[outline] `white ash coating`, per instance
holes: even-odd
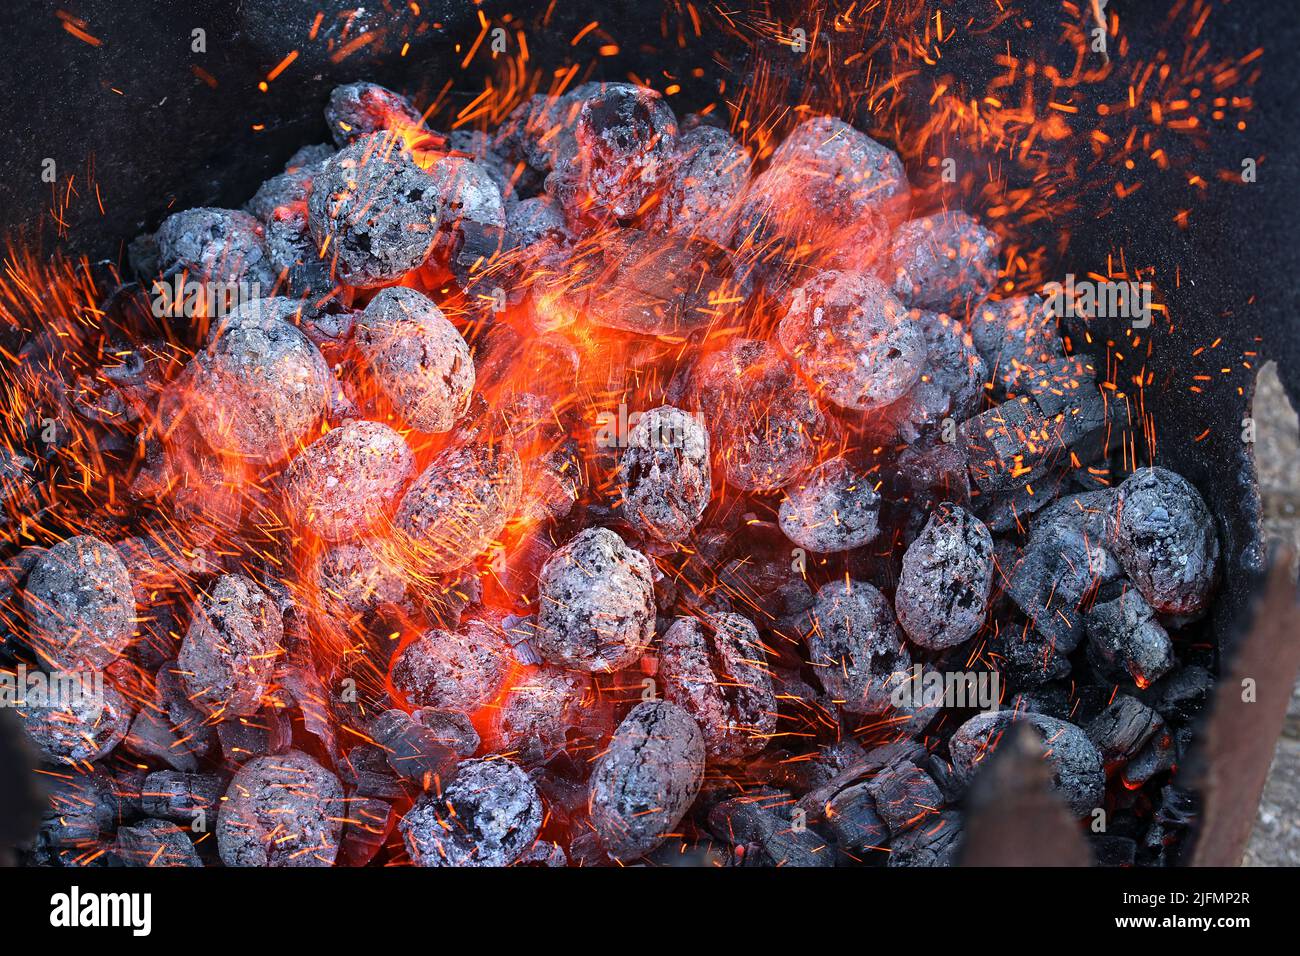
[[[258,283],[266,293],[271,290],[275,277],[266,257],[263,224],[254,216],[244,211],[207,207],[200,207],[174,213],[163,221],[157,233],[160,270],[165,276],[184,269],[192,282]]]
[[[621,861],[636,860],[660,844],[668,833],[673,832],[697,796],[702,781],[706,755],[704,736],[691,716],[679,706],[666,701],[646,701],[635,706],[624,719],[592,771],[589,786],[590,823],[610,856]]]
[[[404,126],[410,132],[427,131],[420,114],[406,97],[381,85],[364,81],[337,86],[332,91],[324,111],[325,121],[335,143],[340,149],[368,134]]]
[[[392,684],[402,692],[413,707],[428,707],[469,713],[495,698],[509,677],[513,656],[510,646],[498,629],[483,621],[472,620],[458,633],[437,629],[429,630],[405,647],[394,661],[391,676]]]
[[[197,605],[177,658],[177,666],[189,697],[194,705],[205,713],[233,717],[256,712],[269,685],[284,636],[282,614],[275,601],[250,579],[240,574],[226,574],[218,578],[208,594]]]
[[[709,126],[700,126],[685,132],[678,138],[671,161],[671,175],[663,188],[657,205],[647,216],[645,228],[680,236],[694,236],[729,246],[735,230],[735,219],[739,203],[749,180],[752,164],[750,154],[724,130]]]
[[[703,621],[693,618],[678,618],[663,636],[659,650],[659,673],[663,679],[665,699],[683,708],[696,721],[703,734],[708,757],[728,763],[762,751],[776,729],[777,702],[761,639],[753,623],[743,616],[724,611]]]
[[[522,494],[522,465],[513,447],[499,442],[473,442],[441,452],[409,487],[398,508],[393,524],[403,538],[403,559],[422,574],[437,574],[459,569],[475,560],[500,534],[518,507]]]
[[[518,765],[504,758],[465,761],[460,765],[454,778],[442,794],[424,793],[398,823],[412,862],[423,867],[504,867],[515,863],[532,845],[539,834],[544,815],[542,802],[534,784]]]
[[[275,298],[247,302],[212,331],[207,345],[197,353],[187,369],[192,396],[190,412],[200,433],[213,449],[260,461],[279,461],[291,454],[301,440],[315,428],[326,410],[331,374],[321,353],[300,330],[282,317],[300,307],[294,300]]]
[[[868,544],[879,532],[878,520],[881,500],[868,479],[856,473],[844,458],[835,458],[816,466],[791,485],[779,508],[778,517],[781,530],[793,543],[814,552],[830,553],[850,550]]]
[[[876,587],[865,581],[843,580],[825,583],[816,593],[812,613],[812,629],[807,639],[810,661],[827,692],[849,712],[859,714],[878,714],[891,707],[890,695],[901,679],[911,671],[912,661],[888,601]]]
[[[839,188],[861,197],[864,203],[880,204],[895,198],[907,197],[910,188],[903,165],[897,154],[837,117],[821,116],[807,119],[797,125],[774,151],[769,164],[813,167]]]
[[[507,211],[506,227],[512,243],[515,247],[528,247],[547,239],[563,241],[568,237],[562,212],[549,196],[543,195],[526,199],[513,204]]]
[[[684,540],[698,523],[712,496],[708,435],[698,418],[673,406],[664,405],[641,414],[628,436],[628,446],[622,457],[619,476],[626,516],[649,536],[672,542]]]
[[[960,323],[945,314],[911,309],[908,319],[920,328],[926,344],[926,355],[920,375],[912,387],[901,399],[880,411],[881,418],[889,422],[905,442],[913,443],[924,433],[933,430],[947,416],[960,423],[978,414],[988,375],[987,367]]]
[[[335,274],[346,284],[359,287],[382,286],[423,265],[432,251],[438,225],[438,199],[434,181],[417,163],[398,137],[382,132],[361,138],[332,156],[313,180],[308,200],[309,224],[318,249],[326,248],[326,256],[335,259]]]
[[[606,528],[587,528],[548,558],[539,575],[538,650],[544,658],[553,663],[591,672],[620,670],[638,659],[654,637],[655,612],[651,564],[643,554],[628,547],[616,533]]]
[[[438,202],[439,228],[450,229],[463,221],[504,228],[506,221],[505,207],[500,188],[486,167],[468,158],[451,155],[439,159],[428,171],[434,187]]]
[[[384,607],[405,605],[408,597],[407,579],[387,542],[377,538],[370,537],[334,545],[322,551],[315,565],[313,578],[323,608],[338,613],[367,613]]]
[[[284,475],[285,499],[293,518],[328,542],[335,542],[356,537],[372,526],[396,499],[414,471],[414,456],[401,435],[381,422],[353,420],[333,429],[307,447],[292,460]]]
[[[914,644],[927,649],[939,650],[963,643],[978,631],[986,619],[994,572],[994,546],[991,533],[979,519],[957,505],[943,502],[931,515],[922,531],[905,551],[895,598],[895,606],[900,624]]]
[[[591,677],[586,673],[549,664],[525,667],[512,679],[508,691],[489,713],[489,738],[494,750],[508,752],[525,765],[543,764],[565,748],[567,731],[578,721],[578,713],[591,689]]]
[[[1002,738],[1014,722],[1025,721],[1032,725],[1042,740],[1052,772],[1052,789],[1063,797],[1076,817],[1084,817],[1103,804],[1105,789],[1105,777],[1101,755],[1083,730],[1071,723],[1036,713],[1019,713],[1003,710],[974,716],[955,731],[948,744],[953,768],[960,781],[968,784],[974,777],[980,763],[993,753]]]
[[[984,300],[994,287],[998,270],[997,256],[1000,246],[999,238],[966,213],[954,211],[925,216],[902,223],[895,232],[890,247],[892,291],[908,307],[963,316]]]
[[[467,410],[475,381],[474,363],[464,339],[433,301],[414,289],[395,287],[382,290],[366,307],[357,324],[354,340],[379,385],[407,424],[425,433],[447,432]]]
[[[1195,615],[1206,609],[1218,580],[1219,545],[1214,520],[1196,488],[1182,476],[1161,467],[1137,469],[1119,485],[1118,518],[1113,550],[1128,576],[1154,610],[1164,614]]]
[[[75,687],[85,692],[74,694],[59,706],[17,706],[17,713],[26,734],[43,757],[53,763],[77,765],[96,761],[111,753],[127,734],[133,711],[128,701],[107,682],[102,685],[102,696],[91,686],[90,675],[74,674]]]
[[[283,754],[255,757],[243,765],[234,775],[219,809],[216,827],[218,851],[223,864],[232,867],[309,867],[332,866],[336,857],[345,812],[343,788],[336,776],[302,751],[291,750]]]
[[[126,648],[135,630],[135,604],[130,573],[116,548],[93,536],[77,536],[60,542],[38,557],[25,583],[24,605],[34,651],[49,665],[60,670],[101,670],[117,658]]]
[[[927,353],[924,336],[900,302],[877,278],[856,273],[826,271],[795,290],[789,309],[778,328],[778,340],[827,399],[844,408],[860,410],[876,409],[901,399],[919,378]]]
[[[994,301],[987,301],[974,310],[969,328],[973,343],[984,361],[995,382],[1008,393],[1017,393],[1037,372],[1066,357],[1056,321],[1040,295],[1029,295]]]

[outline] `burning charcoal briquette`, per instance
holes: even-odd
[[[1065,357],[1055,318],[1049,312],[1041,296],[1032,295],[983,303],[974,313],[969,327],[973,342],[1001,393],[1017,393],[1036,370]]]
[[[926,649],[939,650],[961,644],[977,632],[985,620],[994,572],[992,536],[983,523],[959,506],[945,503],[934,511],[922,532],[908,547],[904,555],[895,600],[899,624],[915,644]]]
[[[469,757],[476,753],[481,743],[480,737],[471,720],[467,715],[454,711],[423,707],[412,711],[412,717],[432,733],[438,741],[448,746],[461,757]]]
[[[356,537],[370,527],[395,500],[414,471],[413,455],[403,438],[386,424],[370,421],[349,421],[316,440],[293,459],[284,474],[285,496],[293,518],[327,541],[335,542]]]
[[[145,819],[129,826],[119,827],[116,837],[116,851],[124,865],[131,867],[201,867],[203,864],[187,831],[169,820],[155,819]]]
[[[695,527],[709,502],[711,491],[711,476],[708,437],[698,418],[671,406],[664,405],[642,414],[629,434],[619,473],[626,515],[645,533],[665,541],[673,542],[685,539]]]
[[[457,231],[463,238],[468,236],[466,227],[471,224],[494,229],[499,233],[506,226],[506,213],[500,188],[487,167],[467,158],[453,155],[442,158],[428,170],[439,200],[439,229],[446,231]]]
[[[457,570],[470,563],[496,539],[518,507],[522,493],[522,465],[513,447],[499,443],[472,442],[441,452],[409,486],[394,517],[395,527],[405,537],[403,559],[408,561],[415,572],[424,576]]]
[[[891,243],[892,289],[900,300],[909,307],[947,313],[960,317],[984,299],[992,289],[997,276],[997,255],[1000,243],[996,235],[963,212],[949,212],[913,219],[898,226]]]
[[[827,399],[846,409],[867,410],[890,404],[904,396],[919,378],[928,351],[922,332],[898,299],[877,279],[863,274],[827,271],[798,288],[777,332],[780,343]]]
[[[850,713],[875,714],[889,709],[891,693],[900,677],[911,671],[912,661],[888,601],[880,591],[865,581],[844,580],[828,582],[818,589],[812,613],[812,627],[807,639],[810,660],[827,692]]]
[[[396,135],[380,132],[361,138],[331,157],[313,181],[308,201],[309,224],[316,246],[332,258],[335,274],[349,285],[367,288],[383,285],[424,264],[432,251],[438,223],[438,198],[434,182]]]
[[[543,819],[543,806],[534,784],[520,767],[510,760],[498,758],[464,762],[442,794],[425,793],[398,823],[412,862],[421,867],[502,867],[516,862],[537,838]]]
[[[151,772],[143,781],[140,797],[143,811],[150,816],[190,824],[201,819],[215,820],[220,798],[225,788],[222,778],[214,774],[200,773],[184,773],[171,770]]]
[[[824,810],[827,826],[834,835],[838,846],[845,852],[860,857],[869,851],[884,849],[888,843],[890,830],[876,810],[875,800],[868,783],[861,783],[841,789],[826,804]]]
[[[408,133],[427,132],[420,114],[405,96],[374,83],[358,82],[334,87],[325,110],[325,120],[336,145],[342,148],[362,137],[383,130],[398,129]]]
[[[523,668],[514,675],[505,694],[492,708],[489,715],[491,742],[494,749],[510,753],[527,766],[543,763],[564,749],[567,731],[578,721],[578,713],[591,691],[591,679],[587,673],[547,664]]]
[[[516,247],[527,247],[548,239],[562,242],[567,236],[563,215],[553,200],[547,195],[529,198],[516,203],[507,210],[506,227],[511,244]]]
[[[848,551],[868,543],[877,536],[880,498],[869,480],[858,474],[844,458],[834,458],[817,466],[787,488],[787,496],[779,508],[779,524],[784,534],[795,544],[814,552],[825,553]]]
[[[659,651],[659,666],[666,699],[686,710],[695,720],[703,733],[708,757],[722,761],[734,761],[761,751],[776,729],[777,703],[761,640],[753,623],[738,614],[722,613],[705,620],[678,618],[663,636]]]
[[[364,538],[357,541],[338,544],[322,552],[315,566],[314,580],[323,606],[345,613],[364,613],[384,607],[402,606],[407,602],[408,590],[406,576],[398,564],[388,543],[378,538]]]
[[[392,684],[406,696],[411,705],[471,712],[495,697],[508,677],[513,657],[509,645],[499,630],[485,622],[475,620],[467,623],[462,634],[440,630],[430,630],[405,647],[394,661],[392,672]]]
[[[670,177],[660,195],[658,204],[647,217],[647,228],[676,235],[693,235],[724,245],[730,244],[735,227],[735,213],[738,202],[749,180],[752,161],[749,153],[724,130],[709,126],[700,126],[681,133],[672,160]]]
[[[283,621],[279,608],[265,592],[246,576],[226,574],[217,579],[211,590],[195,607],[193,618],[182,642],[177,665],[191,702],[206,713],[231,716],[248,715],[258,710],[269,684],[284,637]]]
[[[39,557],[27,578],[23,600],[30,631],[28,638],[41,659],[58,670],[101,669],[117,658],[128,645],[135,630],[135,605],[131,577],[118,551],[106,542],[90,536],[78,536],[61,541]]]
[[[695,721],[681,707],[666,701],[646,701],[633,708],[619,726],[604,753],[599,757],[591,774],[589,796],[591,824],[609,855],[620,861],[631,861],[654,849],[676,827],[694,801],[702,781],[706,755],[704,737]]]
[[[246,210],[265,223],[271,223],[278,210],[300,207],[305,215],[305,205],[313,177],[323,168],[327,156],[309,164],[292,167],[264,182],[245,206]],[[269,252],[269,229],[267,236]]]
[[[402,710],[392,709],[380,714],[369,726],[369,735],[385,753],[388,763],[399,776],[414,781],[425,791],[436,787],[443,776],[449,774],[459,761],[459,756],[449,743],[438,739],[434,732]]]
[[[232,778],[218,815],[216,835],[220,858],[227,867],[311,867],[332,865],[337,853],[344,812],[342,787],[335,775],[301,751],[291,750],[283,754],[255,758],[246,762]]]
[[[1176,663],[1173,643],[1164,627],[1155,618],[1155,613],[1137,590],[1129,588],[1117,599],[1095,605],[1085,618],[1090,657],[1106,676],[1117,679],[1123,676],[1131,677],[1139,688],[1146,688],[1173,668]]]
[[[908,318],[920,328],[926,344],[926,353],[920,376],[910,390],[900,399],[880,412],[881,419],[891,424],[905,441],[914,442],[949,416],[956,421],[964,421],[979,410],[987,374],[986,366],[960,324],[948,315],[912,309]]]
[[[544,658],[553,663],[592,672],[620,670],[639,658],[654,636],[655,612],[651,565],[646,556],[627,546],[615,532],[602,528],[589,528],[581,532],[548,559],[539,574],[539,607],[536,645]]]
[[[161,270],[166,276],[183,270],[197,282],[257,284],[263,292],[269,292],[275,278],[266,257],[263,224],[251,214],[234,210],[204,207],[174,213],[162,222],[157,234]]]
[[[432,301],[412,288],[396,287],[383,290],[367,306],[356,328],[356,345],[365,357],[377,381],[402,417],[413,427],[425,432],[439,433],[448,431],[467,410],[475,380],[474,364],[464,339]]]
[[[1052,789],[1061,795],[1076,816],[1082,817],[1101,805],[1104,794],[1105,784],[1102,756],[1086,734],[1074,724],[1039,714],[1018,714],[1008,711],[978,714],[958,728],[949,742],[953,768],[965,784],[972,780],[980,764],[995,748],[1012,723],[1022,720],[1030,723],[1041,737],[1052,772]]]
[[[20,706],[17,711],[24,730],[42,757],[54,763],[85,764],[98,760],[112,751],[125,737],[130,724],[133,710],[125,697],[107,683],[100,688],[83,681],[75,684],[73,692],[58,706]],[[95,681],[102,679],[96,674]]]
[[[1114,550],[1125,571],[1146,600],[1158,613],[1183,616],[1200,614],[1207,607],[1218,576],[1219,545],[1214,520],[1197,490],[1181,476],[1160,467],[1136,469],[1120,486]]]
[[[326,409],[330,370],[318,349],[286,318],[300,308],[295,300],[276,298],[246,302],[212,330],[208,344],[196,354],[187,370],[192,394],[190,412],[202,436],[213,449],[255,460],[278,461],[289,455],[320,420]]]
[[[1087,725],[1086,732],[1107,765],[1126,762],[1135,755],[1151,740],[1164,729],[1164,721],[1155,711],[1128,694],[1119,694],[1112,703]]]

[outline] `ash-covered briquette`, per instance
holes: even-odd
[[[384,285],[423,265],[432,252],[439,223],[436,182],[418,165],[400,138],[382,131],[362,138],[333,155],[313,180],[308,202],[310,229],[318,249],[325,249],[334,266],[334,275],[351,286],[366,288]]]
[[[506,758],[465,761],[441,796],[430,792],[420,797],[398,824],[413,864],[429,867],[503,867],[516,862],[538,837],[544,816],[542,802],[532,781],[519,766]]]
[[[592,770],[589,788],[590,823],[609,856],[624,862],[637,859],[657,847],[668,834],[673,832],[697,796],[703,777],[706,754],[704,737],[695,721],[683,708],[666,701],[648,701],[639,704],[627,714]]]
[[[413,707],[431,707],[468,713],[476,710],[498,694],[508,678],[513,658],[509,644],[499,629],[483,621],[468,621],[462,633],[434,629],[425,633],[404,648],[394,662],[391,677],[393,683]]]
[[[892,200],[906,197],[910,188],[903,165],[897,154],[837,117],[821,116],[808,119],[795,126],[774,151],[770,161],[771,166],[805,166],[827,175],[837,188],[851,192],[866,204],[884,204]]]
[[[258,585],[242,574],[226,574],[218,578],[208,594],[199,601],[180,648],[177,665],[191,702],[206,713],[234,717],[256,713],[268,687],[284,637],[283,619],[279,607]]]
[[[92,536],[75,536],[56,544],[37,559],[26,580],[23,602],[29,629],[28,641],[41,660],[57,670],[102,670],[125,650],[135,630],[135,604],[131,576],[116,548]]]
[[[336,856],[344,816],[343,789],[337,777],[302,751],[291,750],[283,754],[256,757],[244,764],[232,778],[219,812],[215,831],[220,858],[226,866],[289,867],[332,866]]]
[[[1109,679],[1132,679],[1141,688],[1146,688],[1170,671],[1176,664],[1173,643],[1164,627],[1155,618],[1155,612],[1136,589],[1130,588],[1113,600],[1096,604],[1087,615],[1085,621],[1089,647],[1089,658]]]
[[[439,433],[448,431],[467,410],[475,381],[474,363],[464,339],[433,301],[414,289],[395,287],[382,290],[366,307],[356,327],[355,340],[374,377],[400,415],[413,427],[424,432]]]
[[[1104,763],[1108,766],[1126,762],[1136,755],[1153,737],[1164,729],[1164,721],[1155,711],[1131,695],[1122,693],[1086,726],[1086,733],[1101,754]]]
[[[509,244],[516,248],[525,248],[547,240],[562,242],[567,239],[568,235],[562,212],[554,201],[548,196],[542,195],[522,200],[508,207],[506,214],[506,230]]]
[[[336,87],[332,90],[324,113],[327,126],[336,145],[341,149],[363,137],[382,130],[401,129],[411,134],[428,133],[420,114],[405,96],[375,83],[357,82]]]
[[[37,706],[24,704],[16,709],[26,734],[42,757],[50,762],[75,765],[83,765],[100,759],[113,751],[126,735],[131,721],[133,709],[125,697],[105,681],[101,692],[85,678],[75,685],[77,690],[56,706]]]
[[[963,643],[978,631],[986,618],[994,571],[994,548],[992,536],[984,524],[960,506],[945,502],[932,513],[920,535],[909,545],[904,555],[895,600],[898,621],[913,643],[930,650],[940,650]]]
[[[1000,245],[998,237],[964,212],[945,212],[903,222],[894,233],[890,250],[892,291],[907,307],[964,316],[992,291],[998,272],[997,256]]]
[[[187,368],[191,402],[188,409],[199,431],[212,449],[259,462],[277,462],[290,455],[325,414],[331,377],[327,364],[317,348],[287,319],[300,309],[300,303],[286,298],[259,299],[241,305],[235,312],[213,328],[208,341]]]
[[[847,551],[869,543],[878,533],[881,498],[867,478],[857,473],[845,459],[841,457],[829,460],[815,467],[787,488],[787,495],[779,507],[779,522],[782,532],[795,544],[814,552],[825,553]]]
[[[670,163],[670,174],[660,193],[657,204],[645,219],[646,228],[681,236],[692,235],[723,245],[730,245],[735,229],[735,219],[740,199],[749,180],[752,163],[749,153],[724,130],[704,125],[685,131],[678,137]]]
[[[812,611],[812,626],[807,641],[810,660],[825,690],[851,714],[878,714],[890,708],[890,697],[899,675],[905,675],[911,670],[912,662],[889,602],[877,588],[866,581],[840,580],[828,582],[818,589]]]
[[[1019,393],[1025,381],[1033,376],[1035,370],[1065,358],[1064,347],[1058,331],[1056,318],[1050,314],[1042,297],[1037,294],[985,302],[975,310],[970,323],[970,332],[975,347],[985,362],[994,382],[998,387],[998,394]]]
[[[983,360],[975,349],[962,324],[945,314],[911,309],[907,318],[921,330],[926,346],[925,358],[918,379],[904,396],[879,412],[880,419],[890,424],[904,441],[915,442],[923,435],[933,432],[946,417],[961,422],[976,414],[980,407],[988,374]]]
[[[225,787],[222,777],[208,773],[186,773],[173,770],[161,770],[148,774],[142,783],[140,797],[142,810],[150,816],[190,824],[203,821],[205,831],[215,819]]]
[[[639,658],[654,637],[655,609],[651,562],[641,553],[627,546],[615,532],[604,528],[589,528],[581,532],[547,559],[538,578],[539,608],[535,640],[538,650],[546,660],[559,665],[592,672],[621,670]]]
[[[481,743],[480,736],[468,715],[459,712],[426,707],[414,709],[411,716],[434,735],[435,739],[449,747],[455,753],[462,758],[473,756],[478,750]]]
[[[1083,730],[1068,722],[1036,713],[1016,713],[1006,710],[976,715],[958,728],[949,741],[949,749],[954,770],[963,783],[969,784],[983,760],[991,754],[1014,722],[1023,721],[1030,723],[1043,742],[1047,760],[1053,771],[1052,787],[1065,801],[1076,816],[1082,817],[1103,804],[1105,785],[1102,756]]]
[[[619,472],[625,514],[643,533],[670,543],[686,539],[699,521],[711,497],[711,473],[708,436],[698,418],[675,407],[664,405],[643,413],[629,433]]]
[[[762,750],[776,729],[777,702],[762,642],[752,621],[735,613],[721,613],[705,619],[678,618],[663,635],[659,650],[659,668],[665,698],[685,710],[697,723],[703,734],[708,757],[723,762],[735,761]]]
[[[816,441],[826,424],[819,407],[790,364],[774,346],[760,340],[741,339],[704,358],[694,373],[695,404],[710,431],[712,454],[721,465],[727,483],[743,491],[765,492],[778,490],[814,463]]]
[[[156,819],[145,819],[126,826],[119,827],[116,834],[116,853],[123,865],[130,867],[202,867],[203,863],[187,830],[168,820]]]
[[[292,460],[284,475],[285,500],[292,518],[327,541],[336,542],[357,537],[373,525],[396,499],[414,471],[414,458],[404,439],[389,426],[379,422],[354,420],[330,431],[307,447]]]
[[[1114,550],[1125,571],[1147,602],[1159,613],[1180,616],[1193,616],[1205,611],[1218,579],[1219,545],[1214,520],[1197,490],[1183,477],[1165,469],[1154,467],[1137,469],[1120,484]]]
[[[404,537],[402,560],[421,576],[451,572],[469,564],[497,538],[519,506],[522,493],[522,466],[515,449],[501,442],[473,441],[441,452],[407,489],[394,518],[395,529]]]
[[[251,214],[236,210],[200,207],[174,213],[163,221],[157,233],[160,270],[165,277],[184,270],[193,282],[257,283],[264,294],[269,293],[276,277],[267,259],[263,224]]]
[[[778,329],[779,342],[826,399],[846,409],[869,410],[888,405],[902,398],[919,378],[928,351],[923,334],[901,303],[878,279],[864,274],[828,271],[803,284],[794,292],[790,306]]]
[[[490,743],[494,750],[509,753],[526,766],[542,765],[564,749],[568,730],[577,723],[580,710],[591,690],[592,682],[588,673],[548,664],[520,668],[512,677],[507,689],[488,714]]]
[[[381,608],[406,606],[408,598],[408,583],[389,543],[379,538],[369,537],[334,545],[323,551],[316,562],[313,579],[323,607],[343,614],[371,612]]]

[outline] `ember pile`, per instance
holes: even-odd
[[[1037,296],[998,297],[1000,238],[964,212],[917,210],[899,157],[838,118],[803,118],[760,169],[732,135],[705,116],[678,117],[655,91],[617,82],[526,100],[499,130],[439,135],[402,95],[365,82],[336,89],[325,114],[335,145],[305,147],[241,209],[179,210],[129,248],[133,272],[75,332],[28,328],[16,376],[31,414],[2,460],[10,558],[3,594],[6,671],[95,675],[98,693],[18,708],[54,793],[29,863],[72,865],[933,865],[955,861],[962,842],[964,793],[1012,723],[1030,724],[1044,741],[1055,788],[1105,864],[1167,863],[1194,816],[1193,800],[1175,776],[1216,660],[1194,626],[1212,601],[1219,561],[1215,522],[1196,490],[1176,473],[1136,464],[1126,395],[1074,345],[1085,334]]]

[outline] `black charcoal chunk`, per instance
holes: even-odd
[[[986,302],[976,310],[971,320],[970,330],[975,347],[984,360],[1000,395],[1020,392],[1025,379],[1034,375],[1036,370],[1065,357],[1055,318],[1050,315],[1041,296],[1030,296]]]
[[[413,862],[418,866],[499,867],[515,863],[536,840],[543,820],[543,806],[535,786],[522,769],[508,759],[472,760],[461,765],[452,781],[440,796],[429,792],[420,798],[398,824]]]
[[[1164,722],[1156,712],[1135,698],[1126,694],[1119,694],[1110,705],[1088,724],[1086,732],[1101,754],[1104,762],[1108,765],[1126,762],[1136,754],[1164,728]]]
[[[919,328],[924,338],[925,354],[919,377],[905,395],[879,413],[880,419],[889,423],[903,440],[910,443],[945,426],[945,418],[959,423],[979,412],[988,370],[962,325],[948,315],[914,309],[909,312],[909,320]]]
[[[963,833],[963,819],[957,810],[944,810],[923,823],[901,834],[891,842],[888,867],[924,867],[951,866],[955,864],[961,845]]]
[[[402,710],[389,710],[380,715],[370,726],[370,736],[385,753],[389,764],[399,776],[413,781],[424,790],[435,789],[457,764],[458,756],[449,743],[439,740],[434,732]]]
[[[514,675],[506,692],[494,705],[489,715],[493,748],[508,753],[526,766],[541,765],[565,749],[568,731],[578,724],[582,707],[589,702],[593,682],[587,673],[548,664],[520,668]]]
[[[1202,666],[1186,665],[1169,673],[1139,696],[1170,723],[1185,723],[1199,714],[1210,696],[1214,685],[1214,676]]]
[[[119,828],[117,832],[116,851],[123,864],[129,867],[201,867],[203,864],[187,831],[169,820],[147,819],[131,825]]]
[[[1090,658],[1105,675],[1114,679],[1130,677],[1140,688],[1146,688],[1173,668],[1176,664],[1173,643],[1165,629],[1155,618],[1155,613],[1136,589],[1130,588],[1113,600],[1095,605],[1086,618]]]
[[[142,809],[147,815],[191,825],[202,820],[205,829],[215,820],[220,799],[225,789],[223,779],[215,774],[201,773],[183,773],[164,769],[150,774],[143,781],[140,798]]]
[[[647,217],[647,228],[676,235],[693,235],[727,246],[733,238],[738,205],[749,180],[752,162],[748,152],[724,130],[708,126],[700,126],[681,133],[671,160],[671,173],[661,192],[658,203]]]
[[[818,830],[808,824],[805,813],[785,794],[759,795],[736,798],[717,804],[709,813],[709,828],[718,838],[735,845],[741,865],[755,865],[787,867],[829,867],[835,865],[835,855],[829,842]]]
[[[24,731],[42,758],[51,762],[76,765],[89,763],[100,759],[113,751],[126,735],[131,721],[132,709],[126,698],[106,682],[101,688],[75,674],[77,683],[71,693],[57,695],[68,699],[48,702],[39,706],[27,704],[16,709]]]
[[[868,782],[863,782],[842,789],[826,803],[824,811],[827,826],[835,837],[836,843],[840,849],[858,858],[874,850],[882,850],[888,846],[890,829],[876,809],[875,799]]]

